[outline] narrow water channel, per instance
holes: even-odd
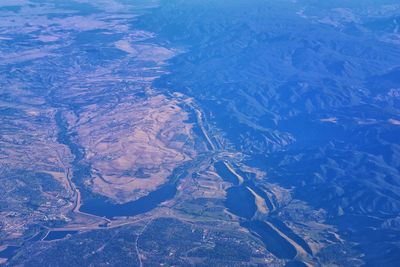
[[[193,162],[189,162],[175,169],[170,177],[168,177],[167,182],[155,190],[137,200],[122,204],[113,203],[106,197],[91,193],[83,184],[84,179],[90,176],[90,167],[82,162],[85,156],[84,149],[73,141],[73,133],[68,133],[68,124],[62,116],[61,112],[56,113],[56,122],[59,130],[58,139],[59,142],[69,147],[70,150],[74,157],[72,164],[73,173],[72,176],[72,181],[81,193],[81,199],[82,203],[80,207],[79,211],[94,215],[111,219],[115,217],[129,217],[148,212],[155,208],[163,202],[173,198],[177,191],[177,184],[178,180],[184,177],[187,173],[186,169],[195,163]]]

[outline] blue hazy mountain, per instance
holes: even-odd
[[[269,266],[398,266],[400,261],[400,4],[396,1],[322,1],[212,0],[18,1],[0,1],[0,227],[0,265],[11,266]]]

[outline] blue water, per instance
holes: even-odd
[[[174,197],[176,193],[176,184],[167,184],[143,197],[142,197],[135,201],[130,202],[123,204],[115,204],[111,202],[104,198],[93,198],[88,200],[84,200],[84,202],[80,209],[80,211],[111,219],[115,217],[122,216],[133,216],[150,211],[155,208],[161,203],[170,199]]]
[[[120,216],[126,217],[133,216],[147,212],[148,212],[159,206],[161,203],[173,198],[177,191],[177,182],[181,179],[188,175],[186,168],[192,164],[192,162],[189,162],[175,169],[168,179],[166,183],[150,193],[149,194],[138,199],[124,204],[118,204],[110,202],[106,197],[92,197],[84,199],[80,211],[111,219]]]
[[[243,223],[242,225],[258,235],[262,241],[265,245],[266,249],[272,253],[279,258],[284,259],[293,259],[296,255],[296,249],[287,241],[283,238],[274,230],[267,224],[261,221],[256,220],[254,221],[248,221]]]
[[[8,246],[5,250],[1,251],[0,252],[0,258],[4,258],[9,259],[13,257],[16,253],[19,248],[18,246]]]

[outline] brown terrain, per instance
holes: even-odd
[[[0,184],[3,196],[7,201],[7,209],[0,209],[0,217],[2,224],[1,233],[2,239],[13,239],[21,237],[29,227],[31,222],[40,222],[52,220],[66,220],[65,214],[73,207],[72,192],[68,179],[68,164],[72,157],[67,147],[57,142],[57,128],[54,121],[55,110],[47,106],[43,98],[35,96],[25,90],[11,87],[2,91],[12,96],[19,96],[18,101],[13,100],[12,102],[5,100],[0,101],[0,110],[8,110],[8,114],[2,113],[0,133]],[[40,178],[46,175],[53,178],[59,187],[46,189],[41,184]],[[34,190],[36,200],[32,200],[28,190]],[[38,205],[37,209],[31,210],[31,205]],[[12,183],[6,180],[14,176]]]
[[[162,95],[157,95],[139,102],[129,98],[112,109],[95,105],[88,106],[82,114],[76,126],[80,142],[85,149],[87,161],[91,164],[93,172],[90,182],[93,191],[119,202],[131,201],[149,193],[163,183],[177,165],[195,157],[195,152],[193,148],[192,125],[184,122],[188,119],[188,114],[179,106],[177,101],[169,99]]]

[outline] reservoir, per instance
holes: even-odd
[[[7,246],[7,248],[1,251],[0,252],[0,258],[4,258],[9,259],[13,257],[16,253],[19,248],[18,246]]]
[[[126,217],[133,216],[150,211],[163,202],[168,200],[174,197],[176,193],[176,184],[167,184],[141,198],[137,200],[133,201],[123,204],[116,204],[109,201],[103,197],[94,199],[84,200],[84,204],[81,206],[80,211],[98,216],[103,217],[110,219],[115,217],[128,216]]]
[[[245,221],[242,225],[258,236],[265,245],[266,249],[279,258],[284,259],[292,259],[296,256],[297,252],[293,245],[291,244],[272,228],[263,221],[255,220],[253,221]]]
[[[255,199],[253,195],[245,186],[241,185],[242,186],[234,186],[227,189],[227,197],[225,202],[225,206],[227,207],[230,212],[242,218],[251,219],[255,213],[257,209],[257,207],[255,203]]]

